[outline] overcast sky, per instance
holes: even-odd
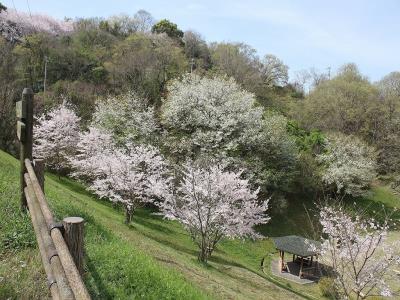
[[[299,70],[314,67],[322,71],[330,67],[334,70],[344,63],[355,62],[363,73],[374,81],[393,71],[400,71],[400,0],[374,0],[296,1],[274,0],[220,1],[216,0],[210,1],[171,0],[165,1],[139,0],[117,0],[111,1],[67,0],[63,1],[45,0],[0,0],[5,6],[28,12],[28,5],[32,13],[45,13],[57,18],[70,17],[89,17],[98,16],[103,17],[123,13],[132,15],[141,8],[148,11],[157,19],[166,18],[176,23],[183,30],[191,29],[200,32],[208,42],[217,41],[244,42],[255,48],[260,56],[270,53],[277,55],[288,65],[292,74]]]

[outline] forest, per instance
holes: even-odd
[[[290,77],[286,63],[273,54],[260,55],[252,46],[239,42],[208,42],[196,31],[182,31],[171,19],[156,20],[148,11],[140,10],[132,15],[122,14],[106,18],[82,18],[58,20],[46,15],[33,15],[5,7],[0,2],[0,149],[18,158],[19,143],[16,132],[15,103],[21,99],[21,91],[30,86],[35,94],[34,154],[46,159],[46,167],[55,180],[66,177],[76,179],[92,194],[124,212],[127,227],[147,209],[181,224],[196,247],[196,256],[201,263],[208,263],[225,239],[252,239],[265,238],[261,226],[267,226],[291,207],[296,206],[300,215],[319,221],[310,236],[321,241],[326,254],[335,249],[338,242],[342,245],[340,254],[330,254],[347,257],[354,251],[372,257],[375,250],[389,249],[390,257],[376,257],[362,265],[351,256],[343,269],[336,269],[325,282],[332,285],[323,296],[340,299],[364,299],[379,290],[378,295],[390,296],[397,291],[391,287],[387,271],[400,262],[396,244],[383,238],[395,225],[397,215],[372,212],[366,207],[348,209],[352,204],[370,197],[375,186],[385,186],[397,196],[400,192],[400,71],[393,71],[374,83],[360,72],[356,64],[348,62],[337,70],[322,71],[311,67]],[[358,270],[354,274],[347,269],[351,265]],[[362,221],[354,211],[365,217]]]

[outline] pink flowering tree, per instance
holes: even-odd
[[[334,206],[322,206],[320,209],[320,222],[322,226],[323,239],[321,258],[322,262],[330,267],[332,271],[330,275],[334,278],[334,289],[341,299],[365,299],[372,296],[391,296],[393,292],[389,284],[396,274],[392,270],[400,264],[399,247],[399,242],[391,242],[388,238],[389,218],[387,217],[381,224],[371,218],[362,218],[360,215],[352,216],[346,212],[341,205]]]
[[[182,182],[170,193],[163,191],[164,199],[159,205],[162,214],[168,219],[177,220],[182,223],[200,250],[198,257],[199,261],[206,262],[211,255],[217,244],[224,237],[230,238],[243,237],[257,238],[262,237],[254,231],[253,227],[259,224],[268,223],[269,217],[264,213],[268,208],[268,200],[260,204],[257,200],[258,190],[251,191],[248,181],[241,179],[241,173],[225,172],[222,167],[216,165],[207,169],[197,168],[187,163],[184,169]]]
[[[136,146],[129,144],[124,148],[111,148],[105,151],[98,151],[96,155],[89,158],[89,166],[85,163],[81,165],[80,171],[85,173],[93,178],[90,187],[99,197],[108,199],[115,203],[120,203],[124,206],[127,224],[131,222],[135,210],[144,204],[153,200],[158,194],[155,189],[159,185],[161,181],[168,180],[168,171],[166,163],[156,148],[148,146]]]
[[[17,11],[13,9],[8,9],[6,10],[0,11],[0,27],[8,40],[20,40],[22,36],[30,34],[39,32],[43,32],[51,34],[63,34],[73,31],[73,21],[59,20],[55,19],[47,15],[37,14],[32,14],[21,11]]]
[[[79,126],[80,118],[75,113],[73,109],[65,102],[37,118],[37,123],[34,127],[33,132],[34,150],[33,148],[34,156],[44,158],[46,161],[46,165],[55,170],[56,170],[59,175],[61,170],[67,168],[69,165],[69,157],[75,153],[76,145],[79,140]]]

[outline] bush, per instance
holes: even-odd
[[[339,134],[329,136],[326,142],[326,150],[323,154],[317,155],[317,159],[321,164],[323,168],[322,173],[322,180],[328,189],[334,190],[338,193],[352,195],[353,197],[362,196],[368,191],[370,182],[376,177],[376,157],[375,150],[360,139],[355,136]]]
[[[391,186],[396,192],[400,193],[400,175],[399,175],[397,176],[396,176],[391,184]]]
[[[330,277],[324,277],[319,280],[318,285],[320,291],[322,296],[326,297],[330,299],[339,299],[338,296],[334,283],[334,279]]]

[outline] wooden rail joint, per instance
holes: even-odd
[[[60,231],[64,236],[65,230],[63,223],[57,222],[55,223],[50,224],[49,229],[49,234],[51,234],[51,232],[53,229],[57,229],[60,230]]]

